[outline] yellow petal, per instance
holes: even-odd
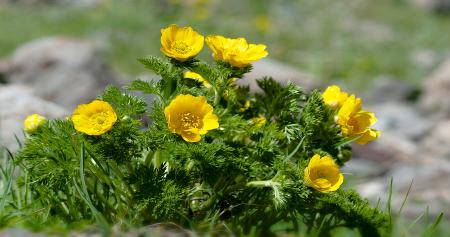
[[[317,188],[321,190],[325,190],[331,187],[331,183],[326,179],[320,178],[315,180],[314,179],[314,184]]]
[[[355,95],[352,95],[346,99],[343,104],[338,113],[338,123],[342,125],[345,125],[343,121],[347,122],[349,118],[353,116],[358,112],[360,111],[362,104],[361,99],[356,97]]]
[[[205,87],[210,88],[211,86],[211,84],[199,74],[191,71],[188,71],[184,73],[183,77],[185,78],[197,80],[197,81],[202,82],[202,83]]]
[[[367,143],[376,139],[380,136],[380,132],[378,130],[372,129],[367,129],[357,141],[356,139],[356,143],[361,145],[365,145]]]
[[[203,121],[203,129],[206,130],[210,130],[217,129],[219,127],[218,118],[215,114],[211,114],[207,116],[206,115]]]
[[[180,134],[185,141],[190,142],[197,142],[201,140],[201,136],[198,134],[193,133],[189,132],[184,132]]]
[[[330,85],[332,86],[327,87],[325,91],[322,94],[323,99],[324,103],[333,108],[337,108],[341,106],[343,106],[342,105],[348,97],[348,94],[345,92],[341,92],[341,90],[338,86],[334,85]]]
[[[338,190],[343,183],[344,181],[344,177],[342,173],[340,173],[339,176],[338,180],[335,184],[330,187],[329,187],[327,191],[329,192]]]

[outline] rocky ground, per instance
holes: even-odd
[[[423,84],[419,87],[400,81],[384,78],[377,79],[370,92],[363,95],[366,109],[375,112],[378,118],[376,127],[383,132],[380,138],[368,146],[354,146],[354,159],[343,169],[349,181],[366,197],[376,202],[378,198],[386,200],[391,176],[393,180],[393,208],[399,208],[412,182],[412,186],[405,212],[408,216],[416,216],[421,213],[428,207],[431,213],[450,212],[450,58],[438,67],[436,71],[423,80]],[[117,75],[110,70],[100,56],[96,47],[89,41],[71,38],[53,37],[33,41],[17,49],[10,57],[0,60],[0,101],[0,142],[13,151],[17,149],[17,143],[14,136],[23,137],[22,122],[28,114],[38,113],[49,118],[62,118],[68,116],[78,104],[90,101],[108,84],[121,85],[131,78]],[[309,89],[319,87],[318,83],[294,67],[269,59],[256,63],[253,70],[242,83],[251,83],[253,78],[258,78],[264,75],[273,76],[284,83],[290,80]],[[155,77],[151,75],[144,75],[140,78]]]

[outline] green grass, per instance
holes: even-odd
[[[110,0],[96,7],[88,9],[71,9],[66,7],[46,6],[28,8],[7,6],[0,9],[0,56],[7,56],[18,46],[35,38],[51,35],[64,35],[88,38],[104,43],[104,56],[116,71],[135,75],[145,72],[135,59],[148,54],[159,54],[159,29],[171,23],[191,25],[204,34],[221,34],[231,37],[243,36],[256,43],[268,44],[271,57],[290,63],[317,78],[331,82],[338,80],[348,82],[354,87],[366,88],[368,83],[381,75],[417,83],[436,66],[417,66],[412,59],[412,55],[418,50],[428,50],[436,55],[437,62],[450,52],[450,34],[444,34],[450,27],[450,17],[436,15],[430,12],[414,8],[400,0],[359,1],[353,0],[330,1],[324,0],[309,1],[305,0],[294,1],[284,0],[275,1],[263,0],[255,0],[243,1],[239,0],[221,1],[206,0],[188,1],[148,1],[138,0],[126,1]],[[207,49],[201,54],[205,59],[210,55]]]

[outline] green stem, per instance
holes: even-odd
[[[261,181],[251,181],[246,184],[247,187],[272,187],[278,186],[282,185],[278,182],[277,182],[270,180],[265,180]]]
[[[305,135],[300,141],[295,148],[286,158],[288,160],[289,160],[297,153],[299,149],[302,145],[305,138]]]
[[[84,164],[85,152],[84,145],[85,144],[81,143],[80,158],[80,167],[79,169],[80,175],[81,189],[78,185],[74,177],[73,176],[73,180],[75,187],[79,193],[83,200],[84,200],[91,210],[93,214],[96,218],[102,225],[106,227],[109,226],[108,223],[101,213],[96,209],[94,205],[93,205],[88,192],[85,180],[84,171]]]
[[[214,104],[215,106],[219,105],[221,97],[219,92],[214,85]]]

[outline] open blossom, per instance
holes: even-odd
[[[324,103],[333,108],[337,108],[341,107],[344,102],[348,97],[348,93],[344,92],[341,92],[341,90],[338,86],[334,85],[327,87],[325,91],[322,94],[323,99]]]
[[[380,132],[374,129],[368,128],[373,125],[377,120],[374,113],[362,110],[361,109],[362,103],[361,99],[352,95],[347,98],[338,112],[337,119],[337,124],[341,125],[342,134],[347,137],[353,138],[357,138],[355,142],[362,145],[374,140],[380,136]]]
[[[329,192],[336,191],[342,184],[344,180],[344,177],[337,166],[332,158],[328,156],[321,157],[316,153],[310,160],[308,165],[304,171],[304,180],[307,185],[319,191],[324,193]]]
[[[194,57],[199,54],[203,47],[204,43],[204,37],[195,31],[190,27],[179,27],[173,24],[165,28],[161,29],[161,51],[167,56],[175,59],[182,62]]]
[[[183,77],[188,79],[192,79],[196,80],[200,82],[207,88],[211,88],[211,84],[199,74],[194,72],[189,71],[184,73]]]
[[[248,44],[245,38],[235,38],[237,39],[228,38],[218,35],[210,35],[206,37],[206,42],[209,48],[212,50],[214,59],[218,61],[224,61],[230,63],[232,66],[241,68],[247,66],[253,62],[258,60],[268,55],[268,53],[266,50],[266,46],[262,44]]]
[[[31,134],[37,131],[38,128],[46,122],[46,118],[40,115],[36,114],[33,114],[29,116],[24,120],[24,129],[27,133]]]
[[[117,119],[117,116],[110,104],[104,101],[99,100],[95,100],[91,102],[92,103],[79,105],[72,114],[71,119],[73,123],[76,130],[80,132],[84,133],[88,135],[100,135],[105,133],[110,130],[111,130]]]
[[[213,112],[213,107],[207,103],[206,98],[203,96],[194,97],[196,96],[182,94],[177,96],[165,109],[164,112],[169,128],[172,132],[180,135],[186,142],[197,142],[201,140],[201,135],[205,134],[209,131],[219,127],[218,118]]]

